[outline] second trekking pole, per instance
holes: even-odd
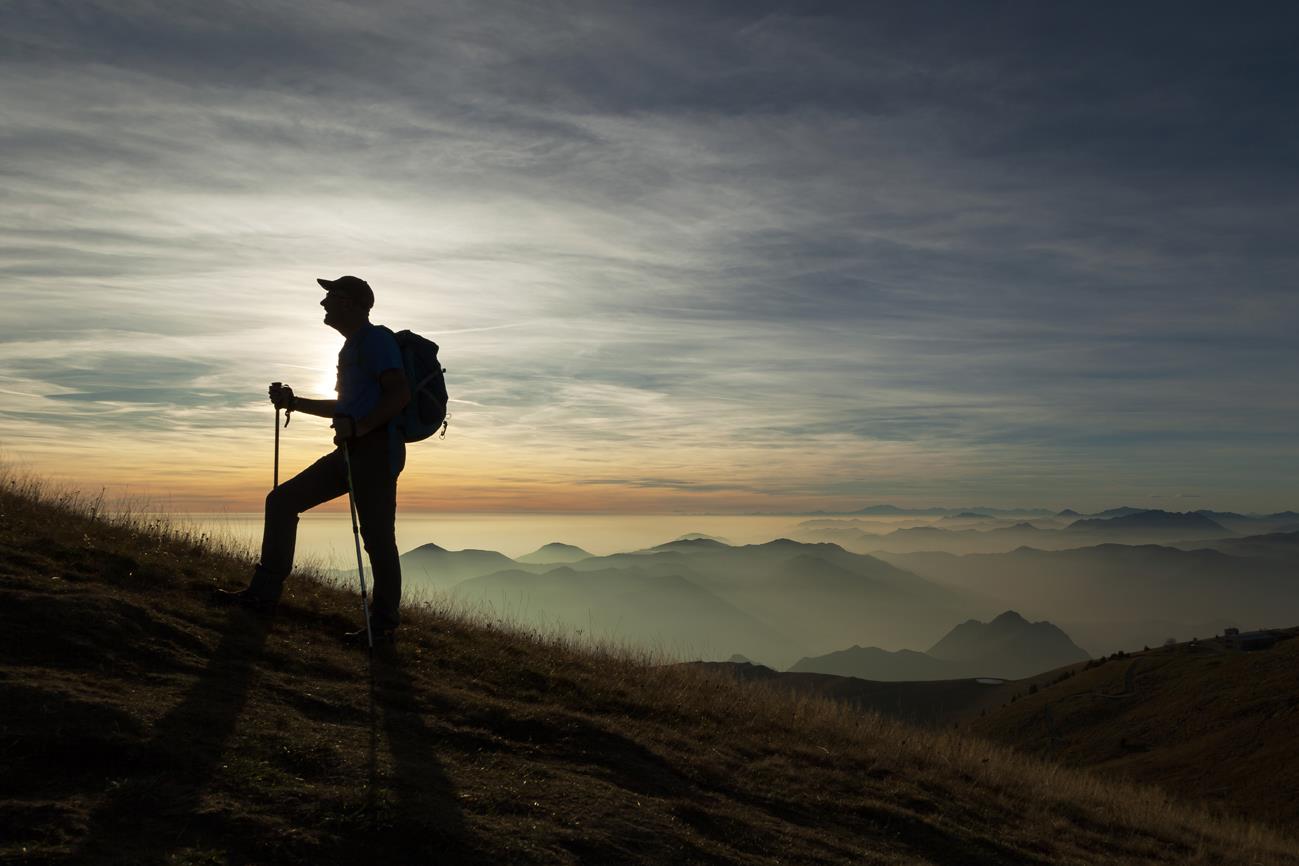
[[[348,445],[344,441],[343,446],[348,488],[349,502],[357,560],[363,610],[365,622],[368,650],[373,654],[373,641],[368,606],[367,592],[361,553],[361,547],[350,461],[350,455]]]
[[[273,489],[278,487],[278,474],[280,435],[280,407],[277,403],[275,417],[275,438],[274,459],[273,482]],[[278,391],[281,387],[283,383],[275,382],[271,386],[273,390]]]
[[[273,489],[278,488],[279,441],[280,439],[280,410],[277,406],[275,418],[275,440],[274,459],[273,482]]]

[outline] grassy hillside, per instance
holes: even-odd
[[[356,621],[356,596],[298,575],[272,624],[208,603],[212,586],[241,584],[251,564],[244,558],[163,526],[95,517],[95,505],[5,479],[0,497],[0,726],[0,861],[28,863],[931,863],[1299,863],[1299,844],[1259,828],[1176,807],[1157,792],[1053,767],[953,733],[922,732],[813,698],[801,698],[686,666],[655,666],[631,653],[602,651],[425,606],[406,610],[405,637],[394,652],[377,657],[370,678],[364,653],[340,647],[335,635]]]
[[[1233,652],[1214,639],[1159,648],[1105,661],[1057,683],[1040,685],[1032,695],[1022,686],[1017,701],[987,710],[970,721],[977,732],[1063,762],[1166,786],[1169,790],[1220,804],[1222,808],[1292,826],[1299,825],[1299,656],[1299,639],[1288,639],[1263,652]]]
[[[1033,680],[981,682],[972,678],[943,680],[883,681],[834,674],[800,671],[778,672],[764,666],[748,663],[720,662],[694,662],[696,666],[729,675],[743,681],[759,681],[773,688],[797,695],[810,695],[833,700],[858,709],[930,728],[950,728],[979,711],[1001,706]]]

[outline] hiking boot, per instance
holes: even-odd
[[[214,590],[213,597],[218,603],[241,607],[255,614],[268,617],[273,616],[279,600],[266,597],[253,591],[250,586],[240,590],[229,590],[218,588]]]

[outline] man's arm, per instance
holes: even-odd
[[[331,418],[337,414],[337,400],[310,399],[294,396],[294,411],[298,411],[318,417]]]

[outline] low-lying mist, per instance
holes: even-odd
[[[1299,623],[1299,517],[1290,512],[1263,516],[1120,510],[1103,516],[975,513],[826,516],[400,515],[398,530],[407,593],[440,593],[513,621],[648,646],[681,659],[727,660],[737,656],[781,670],[853,648],[880,650],[860,669],[875,678],[908,678],[930,670],[933,679],[967,669],[918,658],[969,619],[987,623],[1012,610],[1029,624],[1046,621],[1063,630],[1077,650],[1093,656],[1211,635],[1231,625],[1246,629]],[[345,513],[303,516],[299,550],[344,579],[356,579],[350,523]],[[1023,637],[1018,659],[1007,657],[982,673],[1003,677],[1064,659]],[[261,531],[258,515],[193,516],[255,545]]]

